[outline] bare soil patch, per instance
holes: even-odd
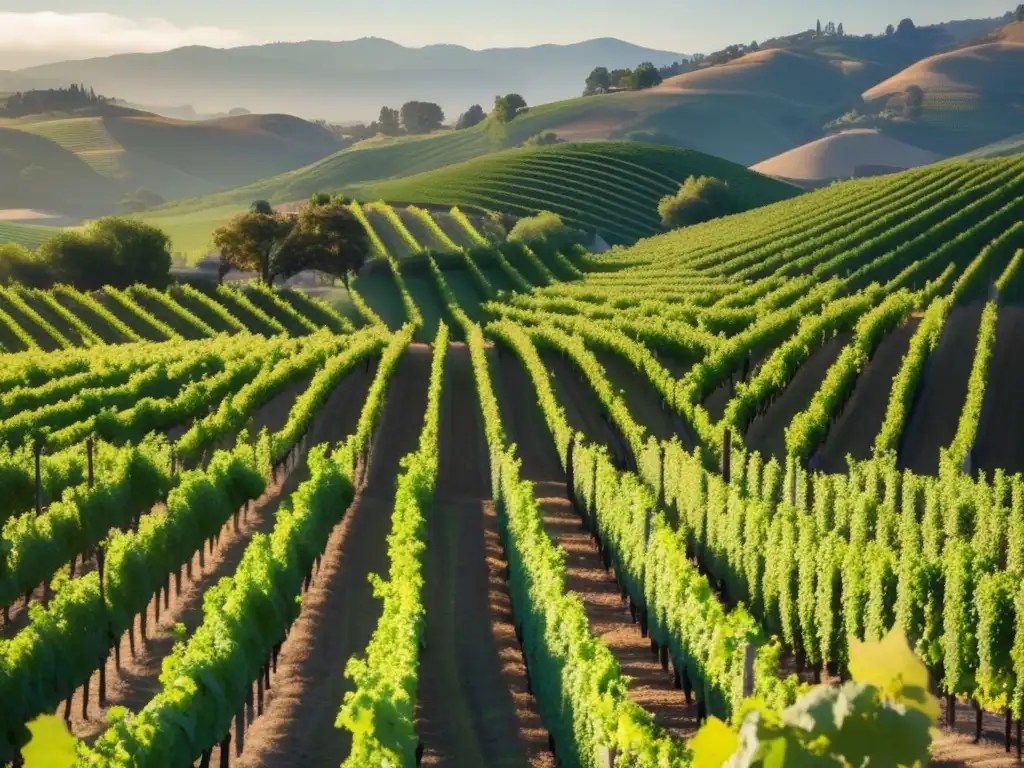
[[[186,570],[193,578],[183,577],[180,592],[172,587],[169,599],[161,598],[161,609],[158,620],[155,601],[147,608],[148,640],[141,642],[141,623],[133,655],[128,635],[120,639],[121,666],[118,670],[113,653],[107,663],[107,707],[99,708],[97,685],[91,686],[88,718],[82,716],[82,689],[76,692],[72,704],[70,728],[77,737],[92,743],[106,728],[106,714],[110,707],[123,706],[139,712],[162,687],[159,680],[162,662],[172,650],[175,642],[173,629],[178,622],[185,626],[187,635],[191,635],[203,620],[203,596],[208,588],[234,572],[254,532],[269,532],[273,527],[277,507],[309,476],[304,459],[288,476],[270,485],[236,530],[230,522],[224,526],[217,544],[203,558],[196,554]],[[353,430],[372,377],[360,368],[344,379],[331,394],[320,417],[314,422],[308,445],[340,440]]]
[[[950,445],[957,429],[960,415],[966,398],[968,382],[976,348],[978,331],[983,307],[979,304],[951,309],[947,318],[939,343],[927,361],[919,386],[918,397],[906,425],[899,453],[900,469],[907,468],[919,474],[935,474],[938,470],[940,448]]]
[[[615,389],[621,392],[634,419],[660,440],[669,440],[673,437],[678,437],[683,446],[689,451],[693,450],[696,444],[696,438],[680,414],[664,402],[661,396],[642,373],[632,366],[630,362],[621,356],[610,351],[594,348],[592,350],[606,371],[609,381]]]
[[[441,455],[436,501],[427,518],[428,547],[425,558],[426,646],[420,662],[418,730],[424,748],[423,765],[480,766],[554,766],[535,701],[528,691],[526,673],[515,635],[494,506],[491,497],[488,456],[468,349],[461,343],[449,347],[441,428]]]
[[[993,353],[990,362],[982,416],[979,426],[975,455],[978,468],[992,474],[998,467],[1012,473],[1024,471],[1024,442],[1019,438],[1024,432],[1024,401],[1020,393],[1020,384],[1024,376],[1024,354],[1024,307],[1004,306],[999,309]]]
[[[845,456],[850,455],[855,459],[870,459],[875,438],[880,430],[888,404],[894,378],[898,373],[911,339],[919,324],[919,318],[910,318],[908,322],[898,327],[880,343],[872,359],[861,372],[850,399],[839,418],[830,431],[821,451],[821,469],[828,472],[845,472],[848,466]]]
[[[386,535],[390,532],[395,482],[401,457],[415,449],[425,410],[431,351],[424,345],[411,345],[393,375],[380,427],[372,449],[366,483],[331,536],[312,587],[303,597],[303,609],[282,648],[264,713],[247,732],[241,756],[232,764],[244,768],[255,766],[316,766],[341,765],[352,746],[349,732],[334,726],[345,693],[353,689],[351,681],[343,675],[348,658],[363,653],[380,615],[381,607],[368,580],[370,572],[386,575],[388,566]]]
[[[675,689],[672,675],[662,669],[647,640],[641,636],[639,625],[634,624],[612,575],[604,569],[601,557],[568,499],[565,475],[537,401],[529,376],[518,359],[506,351],[497,362],[498,396],[505,426],[511,440],[518,445],[524,479],[533,480],[535,493],[541,503],[547,533],[567,554],[567,588],[577,593],[583,602],[592,632],[606,643],[629,679],[629,697],[653,715],[656,722],[680,738],[692,735],[696,729],[697,705],[687,705],[682,691]]]
[[[830,367],[835,361],[851,338],[850,333],[841,333],[811,353],[798,370],[784,390],[768,408],[764,414],[752,422],[744,438],[746,446],[751,450],[758,450],[766,459],[772,455],[784,463],[786,456],[785,429],[790,425],[794,417],[808,406],[824,379]]]

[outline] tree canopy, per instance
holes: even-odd
[[[397,135],[400,131],[400,116],[398,110],[384,106],[381,109],[377,124],[378,130],[386,135]]]
[[[585,82],[584,96],[606,93],[612,87],[612,82],[609,70],[605,67],[596,67],[588,76]]]
[[[454,127],[458,130],[468,129],[478,124],[484,120],[486,115],[481,105],[475,103],[465,112],[460,115]]]
[[[650,88],[661,84],[662,78],[657,68],[650,62],[643,62],[634,70],[635,87],[639,90]]]
[[[441,127],[445,119],[444,112],[438,104],[429,102],[411,101],[406,103],[401,107],[400,118],[402,127],[410,134],[419,134],[428,133]]]
[[[663,197],[658,206],[658,212],[661,217],[663,226],[669,230],[699,223],[735,212],[738,208],[736,199],[728,184],[714,177],[701,176],[701,177],[690,176],[682,184],[676,194]]]
[[[271,284],[278,278],[287,279],[304,270],[316,270],[341,278],[347,287],[350,276],[358,271],[365,261],[370,250],[369,234],[353,213],[343,197],[333,197],[326,193],[316,193],[306,202],[296,216],[275,212],[269,214],[253,211],[237,215],[227,224],[216,231],[213,241],[220,251],[222,263],[236,269],[257,272],[264,283]]]
[[[504,96],[496,96],[492,113],[499,122],[506,123],[511,121],[520,113],[526,110],[527,106],[526,102],[521,95],[515,93],[511,93]]]

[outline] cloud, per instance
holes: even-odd
[[[214,47],[229,47],[243,44],[248,41],[242,31],[215,27],[180,27],[160,18],[132,19],[105,13],[62,13],[44,11],[40,12],[0,12],[0,47],[5,59],[38,63],[43,60],[63,60],[131,52],[156,52],[189,45],[202,45]]]

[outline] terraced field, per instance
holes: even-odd
[[[850,764],[896,743],[915,745],[909,763],[926,761],[932,696],[943,696],[946,725],[930,747],[936,762],[1009,764],[1020,707],[1024,497],[1014,359],[1024,287],[1024,159],[949,162],[882,178],[845,183],[600,255],[503,245],[375,260],[356,281],[357,328],[298,297],[264,291],[67,293],[0,295],[10,320],[50,317],[111,342],[169,328],[168,340],[9,354],[0,373],[0,441],[7,442],[0,603],[5,611],[0,653],[0,760],[15,760],[29,733],[22,727],[42,712],[63,716],[91,765],[116,765],[126,754],[139,764],[344,765],[591,765],[602,760],[648,768],[692,766],[694,735],[709,715],[726,721],[743,707],[824,712],[838,691],[804,693],[803,684],[884,683],[877,669],[864,681],[863,646],[900,629],[883,662],[920,668],[888,691],[899,707],[868,696],[856,727],[883,717],[886,739],[818,739],[815,746]],[[0,338],[39,337],[5,319]],[[32,442],[46,441],[36,487]],[[722,725],[704,732],[724,744]],[[114,705],[130,712],[107,723]]]

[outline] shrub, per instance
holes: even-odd
[[[17,283],[31,287],[48,287],[51,283],[50,274],[46,264],[41,261],[24,247],[17,243],[0,244],[0,283],[4,284]]]
[[[528,243],[543,240],[560,244],[575,242],[582,242],[585,237],[584,233],[566,225],[558,215],[547,211],[543,211],[534,216],[521,219],[514,225],[508,235],[508,240]]]
[[[556,133],[551,131],[536,134],[523,142],[522,146],[543,146],[552,145],[565,142],[564,140],[558,137]]]
[[[658,205],[658,211],[664,227],[671,229],[692,225],[735,212],[738,208],[738,204],[728,184],[716,178],[704,176],[698,177],[690,176],[681,186],[676,194],[665,196]]]

